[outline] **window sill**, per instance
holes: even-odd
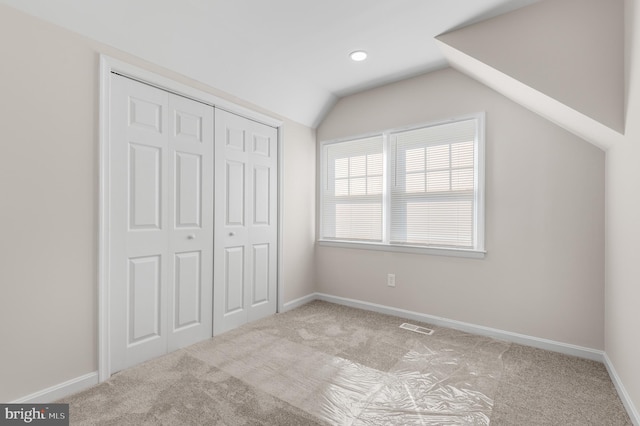
[[[482,250],[465,249],[443,248],[423,247],[415,246],[393,245],[378,243],[351,242],[334,240],[320,240],[316,242],[319,246],[371,250],[419,254],[456,257],[482,259],[486,256],[486,251]]]

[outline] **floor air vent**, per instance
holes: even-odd
[[[400,324],[400,328],[419,333],[427,335],[432,335],[434,332],[434,330],[419,326],[407,323]]]

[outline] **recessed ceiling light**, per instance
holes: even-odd
[[[364,51],[359,50],[357,51],[351,52],[349,56],[354,61],[362,61],[366,59],[367,57],[367,53]]]

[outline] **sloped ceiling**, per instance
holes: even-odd
[[[614,134],[624,133],[625,99],[624,74],[624,0],[546,0],[506,14],[438,36],[442,51],[452,66],[482,82],[581,137],[604,149],[608,148]]]
[[[448,65],[434,39],[437,34],[534,3],[539,0],[213,0],[0,0],[0,4],[5,4],[209,85],[308,126],[315,127],[339,97],[362,90],[444,67]],[[367,61],[360,63],[349,61],[348,54],[355,49],[366,49],[370,55]]]

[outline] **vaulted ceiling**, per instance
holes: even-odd
[[[436,35],[532,4],[538,0],[182,0],[0,0],[3,3],[212,86],[308,126],[315,127],[340,96],[444,67],[447,62],[435,39]],[[358,48],[369,52],[367,61],[355,63],[347,55]]]
[[[441,68],[450,65],[605,150],[623,134],[625,125],[624,0],[193,0],[0,0],[6,4],[214,87],[310,127],[316,127],[339,97]],[[348,54],[355,50],[366,50],[370,55],[365,62],[352,62]]]

